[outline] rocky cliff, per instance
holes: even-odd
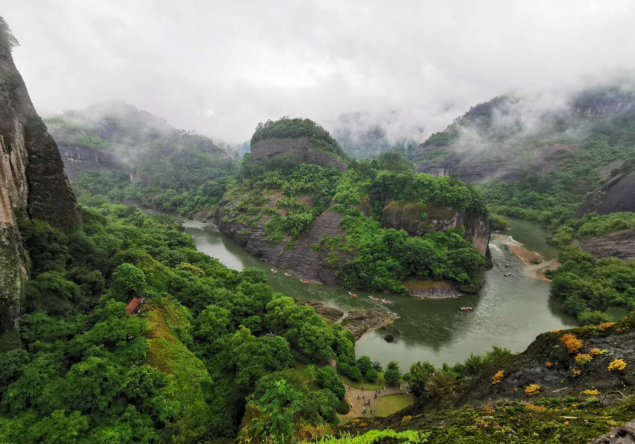
[[[635,260],[635,230],[622,230],[617,232],[612,233],[601,236],[589,238],[577,241],[581,248],[599,258],[615,257],[624,260]]]
[[[341,171],[346,169],[345,163],[338,157],[311,145],[310,137],[300,137],[298,138],[275,138],[260,140],[251,146],[252,158],[258,164],[262,165],[266,160],[285,155],[298,160],[304,163],[309,163],[325,167],[333,166]]]
[[[577,214],[580,217],[593,212],[604,215],[616,212],[635,212],[635,171],[631,171],[616,176],[610,179],[583,204],[579,208]]]
[[[397,202],[392,201],[385,206],[382,212],[382,225],[386,228],[402,229],[412,236],[420,236],[427,233],[444,231],[450,228],[457,229],[464,226],[466,239],[473,238],[474,247],[486,256],[490,235],[488,221],[485,216],[468,212],[460,212],[448,207],[439,207]]]
[[[301,236],[291,251],[285,247],[291,238],[283,239],[280,243],[272,244],[267,241],[264,226],[270,219],[266,217],[258,222],[257,226],[250,228],[234,220],[228,220],[228,215],[240,202],[237,201],[221,205],[217,223],[220,231],[233,239],[251,254],[277,267],[293,271],[305,279],[331,285],[337,285],[336,273],[337,267],[329,265],[326,260],[328,252],[320,251],[312,251],[311,246],[319,243],[323,236],[338,236],[345,233],[340,227],[341,215],[333,211],[327,211],[318,217],[309,231]],[[343,263],[353,258],[354,253],[340,253]]]
[[[62,230],[71,230],[81,225],[80,215],[77,210],[75,198],[71,189],[56,145],[34,108],[23,80],[13,62],[10,41],[3,34],[0,38],[0,351],[10,347],[16,339],[17,321],[27,273],[25,256],[21,244],[18,221],[25,218],[36,218],[41,219]]]
[[[76,144],[58,143],[58,148],[64,164],[65,169],[69,179],[73,180],[79,177],[84,171],[100,171],[104,170],[127,171],[126,167],[116,152],[95,149],[88,147]]]

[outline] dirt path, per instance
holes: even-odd
[[[359,389],[345,385],[347,390],[346,397],[346,401],[353,406],[348,414],[344,415],[337,415],[341,418],[351,418],[369,416],[376,416],[376,412],[379,405],[380,398],[384,396],[399,394],[406,394],[409,390],[409,385],[406,383],[401,384],[402,391],[397,387],[387,387],[378,392],[372,389],[368,390]],[[364,406],[366,409],[366,413],[363,413]],[[366,404],[370,398],[370,405]],[[377,399],[375,399],[375,395],[377,392]],[[374,412],[371,414],[371,410]]]

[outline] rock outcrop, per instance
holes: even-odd
[[[580,217],[593,212],[604,215],[616,212],[635,212],[635,171],[621,174],[610,179],[583,204],[579,208],[577,214]]]
[[[323,236],[339,236],[346,233],[339,227],[342,217],[339,213],[332,211],[327,211],[316,218],[311,229],[300,238],[291,251],[286,248],[289,238],[285,239],[278,243],[272,244],[266,240],[267,236],[264,231],[264,226],[270,218],[265,218],[255,227],[248,229],[243,225],[234,221],[228,221],[226,217],[238,201],[228,205],[221,206],[217,224],[220,231],[233,239],[251,254],[275,266],[293,271],[305,279],[329,285],[337,285],[336,271],[338,267],[331,265],[326,261],[328,252],[322,251],[312,251],[311,246],[319,243]],[[354,257],[354,253],[348,253],[340,252],[341,264]]]
[[[385,206],[382,212],[382,226],[386,228],[402,229],[412,236],[420,236],[427,233],[444,231],[450,228],[465,227],[465,239],[472,238],[474,245],[482,254],[486,256],[490,236],[490,232],[487,218],[481,215],[467,212],[460,212],[448,207],[439,207],[414,204],[405,204],[392,201]]]
[[[635,260],[635,230],[622,230],[617,232],[612,233],[601,236],[584,239],[577,241],[581,248],[599,258],[615,257],[624,260]]]
[[[100,150],[80,145],[62,143],[58,143],[58,148],[64,164],[65,169],[69,179],[73,180],[79,177],[84,171],[101,171],[105,170],[122,171],[127,171],[126,167],[115,151]]]
[[[56,145],[33,106],[22,78],[13,62],[10,45],[4,35],[0,37],[0,351],[12,347],[17,339],[17,321],[27,273],[25,256],[22,248],[18,222],[26,218],[40,218],[61,230],[71,230],[81,225],[81,219]]]
[[[261,140],[255,143],[251,148],[252,158],[258,164],[262,165],[266,160],[285,155],[305,163],[315,164],[324,167],[332,166],[342,171],[346,170],[346,164],[338,157],[320,149],[312,146],[309,137],[300,137],[298,138],[274,138]]]

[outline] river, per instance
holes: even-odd
[[[437,366],[445,362],[451,364],[466,359],[471,353],[480,354],[490,350],[493,345],[509,348],[514,352],[523,351],[539,333],[577,325],[575,319],[560,311],[560,304],[549,296],[550,284],[533,277],[534,266],[524,265],[505,245],[511,242],[518,242],[550,259],[556,257],[558,252],[545,242],[546,234],[538,224],[519,220],[510,220],[512,230],[493,235],[490,246],[495,268],[485,273],[485,284],[479,295],[470,295],[455,299],[426,300],[403,295],[380,295],[395,302],[389,307],[370,300],[367,292],[357,291],[359,298],[352,298],[340,288],[314,284],[303,285],[297,276],[286,278],[282,269],[275,275],[270,272],[271,266],[252,256],[231,239],[207,225],[192,221],[184,221],[186,233],[197,236],[195,242],[198,250],[218,259],[228,267],[238,270],[248,267],[256,267],[267,271],[269,285],[276,291],[295,298],[320,301],[343,310],[378,307],[394,312],[401,317],[390,329],[396,339],[391,344],[385,341],[382,333],[376,332],[365,335],[356,344],[357,356],[367,355],[385,365],[392,359],[400,363],[402,371],[406,371],[413,362],[426,360]],[[463,312],[458,309],[463,306],[474,306],[473,312]],[[506,271],[512,271],[513,277],[503,277]],[[511,268],[504,268],[507,262]]]

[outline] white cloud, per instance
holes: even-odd
[[[41,112],[56,112],[72,108],[81,108],[99,101],[120,99],[166,118],[171,124],[235,143],[249,138],[257,122],[286,115],[310,117],[328,126],[344,112],[363,112],[373,116],[399,119],[391,128],[408,133],[425,126],[427,132],[440,130],[472,105],[510,90],[523,91],[570,89],[590,78],[597,79],[619,70],[629,72],[635,71],[632,43],[635,39],[635,3],[629,0],[595,1],[574,0],[492,1],[467,0],[442,2],[362,0],[303,1],[299,0],[259,1],[145,0],[0,0],[0,10],[22,45],[14,50],[15,60],[29,88],[34,103]]]

